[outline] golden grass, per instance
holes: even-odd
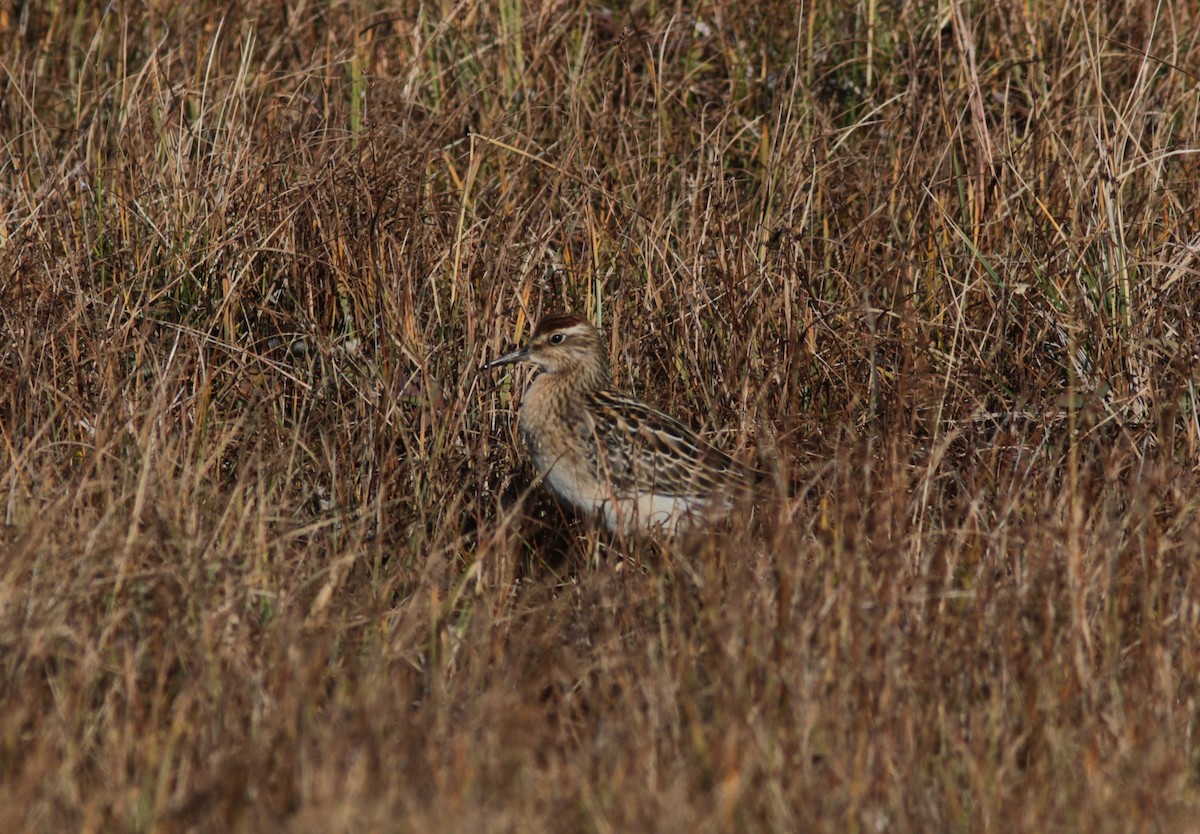
[[[291,3],[18,4],[0,11],[0,665],[0,831],[757,831],[902,832],[1191,831],[1200,817],[1200,420],[1196,411],[1200,289],[1200,16],[1193,4],[801,4],[715,0],[690,10],[664,5]],[[606,330],[618,384],[721,435],[721,444],[773,462],[796,494],[698,540],[668,544],[613,541],[532,491],[511,427],[513,381],[474,370],[524,334],[542,311],[565,308],[596,318]]]

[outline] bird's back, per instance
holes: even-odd
[[[691,429],[676,419],[633,398],[608,390],[603,390],[592,394],[590,411],[595,418],[589,430],[595,434],[592,446],[596,449],[595,465],[617,494],[649,493],[666,494],[701,501],[715,494],[748,486],[753,481],[748,470],[728,455],[702,439]]]

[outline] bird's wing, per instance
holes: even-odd
[[[594,396],[592,425],[580,428],[593,435],[586,445],[598,457],[594,462],[617,493],[656,493],[686,496],[706,496],[720,489],[747,482],[746,469],[726,454],[705,441],[683,423],[638,401],[612,392],[602,391]]]

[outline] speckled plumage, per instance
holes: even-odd
[[[520,432],[532,458],[536,472],[553,493],[583,512],[600,514],[610,529],[631,532],[659,529],[669,534],[729,510],[735,497],[753,484],[755,473],[706,441],[677,420],[637,400],[612,390],[609,371],[599,333],[588,321],[572,314],[546,316],[537,326],[527,345],[484,366],[488,368],[525,361],[542,368],[523,396],[519,417]]]

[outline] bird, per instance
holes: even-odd
[[[731,510],[740,495],[745,495],[764,476],[707,442],[682,422],[612,387],[611,375],[600,333],[587,319],[570,313],[553,313],[541,319],[525,345],[482,366],[482,372],[517,363],[530,363],[540,370],[524,393],[518,413],[519,432],[533,462],[538,479],[556,496],[582,514],[598,515],[610,531],[630,535],[661,533],[669,537],[697,528]]]

